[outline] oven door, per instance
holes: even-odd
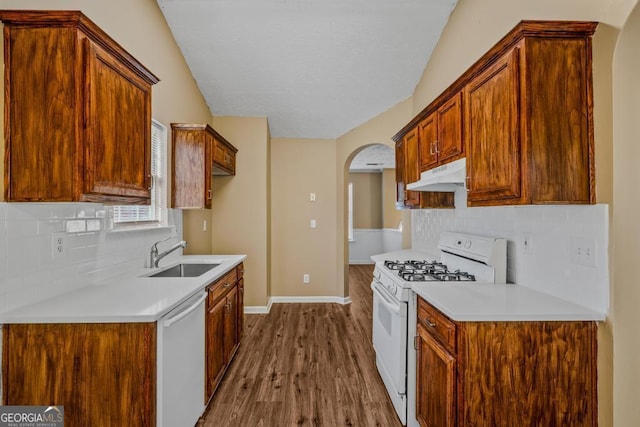
[[[372,334],[378,369],[396,409],[400,411],[397,405],[401,400],[403,406],[405,405],[406,385],[407,339],[407,303],[399,301],[374,280],[371,285],[373,293],[373,323]]]

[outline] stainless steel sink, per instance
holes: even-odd
[[[215,264],[209,263],[205,264],[189,263],[183,264],[178,264],[172,267],[158,272],[150,275],[147,277],[195,277],[199,276],[216,267],[221,264]]]

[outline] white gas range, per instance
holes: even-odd
[[[376,262],[373,280],[371,286],[373,293],[373,345],[376,352],[376,362],[378,370],[400,419],[403,425],[418,425],[415,416],[415,351],[413,345],[413,338],[416,334],[416,315],[417,297],[411,290],[412,283],[427,282],[441,285],[465,282],[490,283],[506,283],[506,239],[448,232],[441,234],[438,246],[440,253],[439,260],[431,259],[415,259],[415,252],[403,252],[414,259],[387,259]]]

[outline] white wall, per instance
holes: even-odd
[[[462,189],[456,193],[456,210],[413,210],[412,215],[412,247],[436,254],[438,238],[442,231],[454,231],[508,238],[507,253],[507,278],[509,282],[529,287],[591,308],[607,314],[609,308],[608,241],[608,205],[552,206],[513,206],[466,208],[466,192]],[[580,265],[572,262],[572,244],[577,239],[587,239],[595,244],[595,267]],[[530,242],[529,249],[525,251],[524,246],[525,238]]]
[[[354,240],[349,242],[349,264],[372,264],[371,256],[373,255],[400,250],[402,245],[402,231],[395,229],[354,229]]]

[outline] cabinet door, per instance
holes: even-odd
[[[453,427],[455,423],[455,390],[456,368],[455,358],[433,337],[419,323],[417,327],[418,335],[418,343],[416,381],[416,415],[420,425],[424,427]]]
[[[460,92],[445,103],[438,109],[438,131],[437,146],[438,160],[439,164],[446,163],[457,159],[463,157],[464,153],[464,146],[462,124],[462,93]]]
[[[405,183],[411,183],[419,180],[419,173],[418,154],[419,150],[418,137],[418,130],[417,128],[410,131],[404,138],[404,161]],[[420,192],[406,190],[405,205],[409,207],[420,207]]]
[[[107,200],[136,203],[149,203],[151,182],[150,169],[151,135],[151,86],[122,65],[107,52],[86,39],[84,40],[86,65],[85,86],[85,96],[87,105],[85,121],[84,176],[84,191],[83,200],[94,201]]]
[[[214,147],[214,154],[213,158],[215,171],[214,170],[214,174],[219,175],[235,175],[235,154],[233,150],[229,147],[222,141],[217,138],[216,137]]]
[[[238,282],[238,313],[237,311],[238,318],[237,322],[238,328],[237,333],[238,339],[237,337],[238,344],[243,336],[244,320],[244,279],[240,278]]]
[[[238,345],[238,327],[237,323],[238,315],[238,304],[237,300],[238,294],[238,289],[235,285],[227,294],[226,299],[224,326],[224,347],[225,363],[229,363]]]
[[[174,128],[172,136],[172,208],[211,208],[211,162],[206,160],[211,157],[211,143],[203,132],[195,130],[183,130]]]
[[[155,426],[156,404],[156,323],[130,323],[124,324],[110,323],[106,324],[35,324],[5,325],[3,341],[4,353],[3,368],[4,382],[3,405],[63,405],[65,410],[65,424],[71,426],[133,425],[140,426]]]
[[[74,29],[22,28],[5,26],[5,134],[7,138],[5,148],[5,201],[72,201],[81,190],[80,178],[76,162],[80,146],[81,130],[76,107],[78,71],[73,65],[76,54],[76,33]],[[55,95],[55,103],[50,97]]]
[[[396,143],[395,150],[395,162],[396,184],[396,208],[401,209],[405,208],[405,188],[406,184],[405,179],[405,174],[404,170],[405,166],[404,161],[404,141],[402,140]]]
[[[418,124],[419,152],[420,172],[421,172],[434,168],[438,163],[438,124],[437,113],[433,113],[424,120]]]
[[[467,148],[469,152],[467,166],[469,195],[468,200],[469,204],[501,204],[518,202],[521,195],[521,148],[519,130],[519,80],[518,57],[519,49],[515,48],[500,59],[488,69],[471,80],[465,90]]]
[[[207,312],[206,331],[206,381],[205,404],[207,404],[221,379],[225,367],[224,338],[226,299],[222,298],[211,306]]]

